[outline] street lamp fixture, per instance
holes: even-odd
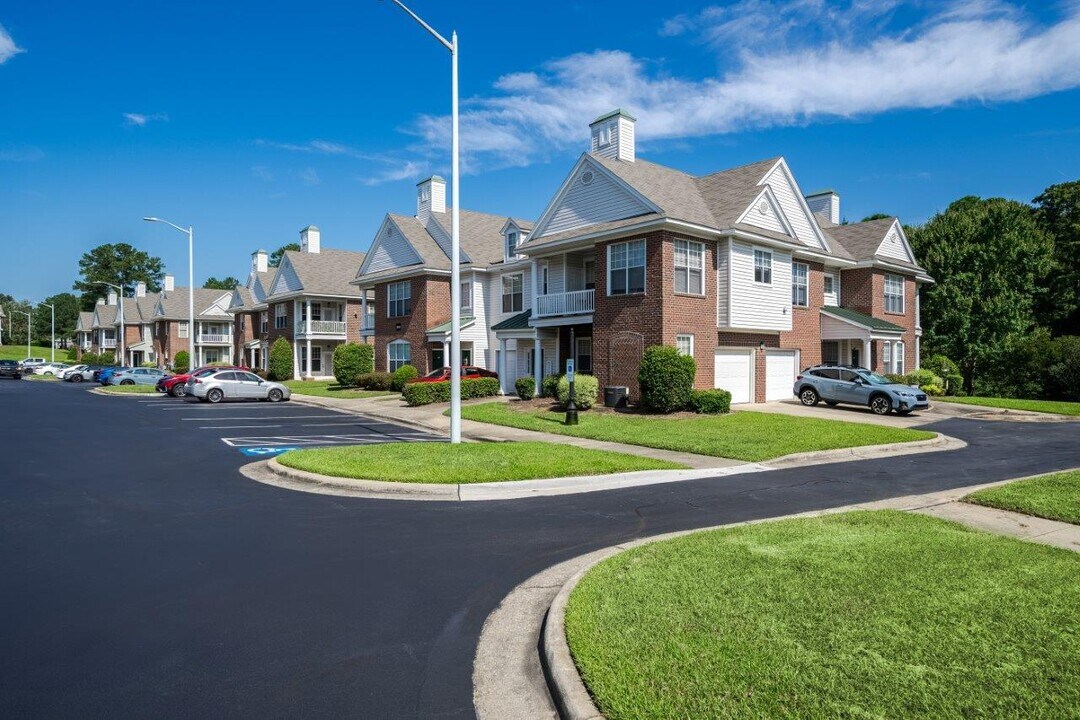
[[[26,315],[28,323],[27,330],[27,359],[31,358],[30,357],[31,331],[32,326],[31,313],[26,311],[16,310],[16,312]]]
[[[460,264],[459,143],[458,76],[458,40],[456,31],[452,32],[450,41],[446,39],[399,0],[391,0],[448,50],[451,55],[452,113],[451,144],[452,163],[451,176],[452,210],[451,255],[451,371],[450,443],[461,443],[461,394],[460,311],[461,297]]]
[[[193,227],[189,225],[186,229],[169,221],[155,217],[143,217],[144,221],[148,222],[165,224],[188,236],[189,264],[189,326],[188,330],[189,342],[189,370],[194,370],[196,357],[195,346],[195,330],[194,293],[195,285],[193,251]]]

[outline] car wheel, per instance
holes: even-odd
[[[891,400],[885,395],[880,394],[872,397],[869,404],[870,408],[875,414],[882,415],[887,415],[891,410]]]
[[[838,405],[837,401],[826,400],[825,402],[827,406],[832,407],[834,407]]]
[[[19,380],[23,379],[22,378],[22,375],[14,375],[14,379]]]
[[[80,374],[74,374],[70,379],[72,382],[79,383],[83,381],[83,376]]]
[[[799,396],[801,403],[806,406],[815,406],[819,401],[819,397],[817,392],[812,388],[808,387],[801,390]]]
[[[173,397],[179,398],[183,398],[186,394],[184,384],[178,383],[171,388],[170,393]]]
[[[214,403],[218,403],[222,401],[224,397],[223,392],[219,389],[214,388],[207,392],[206,398],[208,402]]]
[[[135,384],[134,381],[130,380],[121,380],[120,385],[130,386]]]
[[[47,371],[42,374],[45,376],[51,376],[54,374],[50,371]]]
[[[282,400],[283,394],[280,389],[274,388],[268,392],[267,399],[271,402],[278,402]]]

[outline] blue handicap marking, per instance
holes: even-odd
[[[239,448],[240,452],[247,456],[266,456],[280,454],[292,450],[299,449],[294,446],[276,446],[272,447],[251,447]]]

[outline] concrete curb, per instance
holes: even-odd
[[[938,432],[934,438],[919,441],[874,445],[819,451],[796,453],[765,461],[760,464],[772,469],[782,469],[810,465],[861,460],[962,449],[967,446],[967,442]]]
[[[156,392],[150,393],[117,393],[109,392],[102,387],[89,388],[87,392],[108,397],[115,397],[145,399],[148,397],[169,397],[163,393]]]

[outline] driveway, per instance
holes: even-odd
[[[955,487],[1080,465],[1075,425],[984,422],[949,418],[931,427],[969,442],[962,451],[751,474],[581,495],[489,503],[420,503],[355,499],[299,493],[251,482],[236,472],[249,458],[226,439],[347,435],[432,439],[404,428],[295,404],[169,408],[168,400],[101,397],[64,383],[0,383],[0,404],[19,429],[0,436],[0,564],[5,590],[0,597],[0,717],[472,718],[472,659],[483,620],[515,585],[546,567],[579,554],[637,537]]]
[[[748,405],[735,405],[733,411],[771,412],[803,417],[809,417],[875,424],[903,428],[921,426],[957,417],[981,416],[985,419],[997,414],[991,409],[981,408],[972,411],[971,406],[963,406],[955,403],[931,402],[930,409],[916,411],[904,417],[893,413],[883,416],[873,413],[868,407],[843,404],[831,407],[822,402],[812,407],[805,406],[794,399]]]

